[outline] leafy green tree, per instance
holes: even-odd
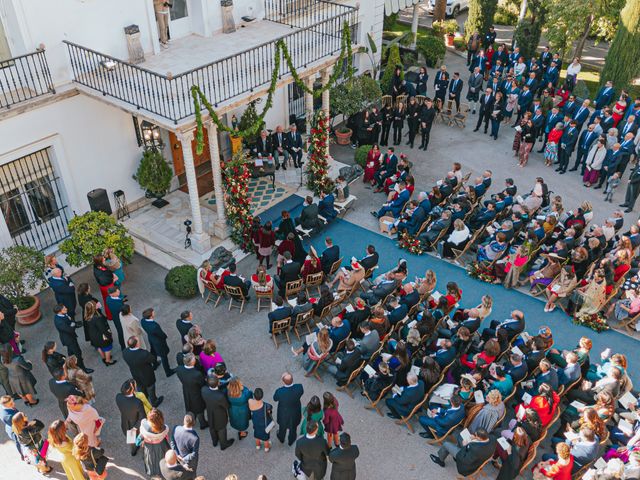
[[[640,75],[640,63],[638,60],[640,57],[640,0],[627,0],[625,7],[621,10],[619,23],[617,32],[611,44],[605,60],[605,65],[600,78],[600,83],[603,84],[608,80],[612,80],[616,87],[621,88],[629,85],[636,78]]]
[[[470,0],[468,18],[464,25],[465,31],[465,38],[468,40],[475,31],[483,35],[488,32],[489,28],[493,23],[498,4],[498,0]]]
[[[540,39],[547,12],[547,0],[529,0],[527,4],[528,15],[518,23],[514,32],[514,39],[522,54],[527,58],[535,55]]]
[[[21,309],[29,308],[34,302],[28,297],[33,292],[40,291],[44,284],[44,257],[43,253],[31,247],[19,245],[14,245],[0,250],[0,292]]]
[[[389,47],[387,61],[381,82],[382,93],[387,94],[391,91],[392,81],[396,66],[401,66],[401,75],[404,79],[404,73],[402,67],[402,62],[398,44],[394,43]]]

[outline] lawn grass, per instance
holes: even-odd
[[[583,64],[581,70],[578,76],[578,81],[583,80],[589,91],[591,99],[595,99],[599,89],[600,79],[601,72],[597,68]],[[627,90],[632,99],[640,97],[640,86],[634,85]],[[560,80],[559,84],[563,83],[566,77],[566,69],[562,69],[560,75]]]
[[[383,32],[383,38],[390,40],[401,36],[406,33],[411,32],[411,25],[409,25],[396,21],[391,28]],[[419,25],[417,35],[418,39],[422,38],[429,34],[430,29],[420,26]]]

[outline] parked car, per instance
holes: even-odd
[[[468,10],[469,6],[469,0],[447,0],[446,13],[446,17],[457,17],[459,13],[463,10]],[[436,0],[428,0],[427,11],[429,14],[433,14],[435,7]]]

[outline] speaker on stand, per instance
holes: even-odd
[[[109,215],[113,214],[106,189],[99,188],[91,191],[87,193],[87,197],[89,204],[92,211],[99,211],[104,212]]]

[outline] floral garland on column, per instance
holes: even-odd
[[[315,114],[310,132],[308,158],[306,171],[307,175],[307,186],[316,196],[322,192],[329,193],[334,190],[334,183],[328,175],[329,167],[328,163],[329,155],[329,119],[324,111],[320,110]]]
[[[226,213],[226,220],[231,229],[231,238],[244,252],[253,251],[253,245],[251,239],[251,228],[253,220],[250,207],[250,199],[248,195],[248,185],[250,174],[247,164],[247,157],[242,151],[234,155],[231,160],[223,163],[223,183]]]

